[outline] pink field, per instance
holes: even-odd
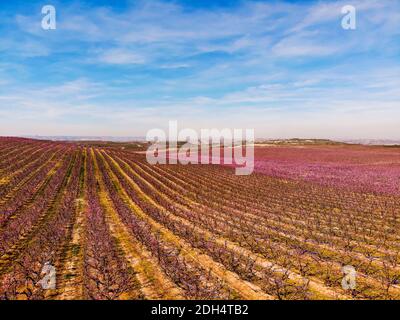
[[[359,191],[398,195],[400,194],[400,148],[361,146],[305,146],[300,147],[256,147],[255,154],[255,172],[262,173],[271,176],[289,179],[301,179],[335,187],[344,187],[355,191]]]

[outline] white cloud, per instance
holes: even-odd
[[[145,58],[140,55],[125,49],[111,49],[103,53],[99,56],[98,61],[101,62],[111,64],[141,64],[145,63]]]
[[[307,57],[314,56],[322,56],[333,55],[343,48],[329,44],[323,44],[318,41],[314,41],[307,37],[303,37],[295,36],[286,38],[281,41],[272,48],[272,53],[279,57],[305,56]]]

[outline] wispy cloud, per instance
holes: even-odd
[[[102,135],[144,135],[148,128],[163,125],[170,118],[180,119],[183,123],[194,127],[206,124],[221,126],[229,125],[254,127],[258,135],[308,135],[337,137],[342,132],[359,137],[386,132],[393,138],[396,117],[400,115],[399,77],[400,71],[400,2],[393,0],[351,1],[357,10],[357,30],[346,31],[341,28],[341,7],[348,2],[242,1],[230,6],[195,6],[179,1],[135,1],[123,6],[114,2],[98,6],[78,1],[67,4],[55,3],[57,11],[57,31],[41,30],[41,2],[33,1],[23,7],[10,5],[1,15],[0,66],[0,134],[63,134],[76,133]],[[373,119],[379,127],[369,132]],[[341,131],[343,118],[348,129]],[[310,118],[321,124],[312,124]]]
[[[143,57],[128,50],[120,48],[116,49],[111,49],[104,52],[99,55],[98,61],[101,62],[111,64],[141,64],[145,63],[145,59]]]

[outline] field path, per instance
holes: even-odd
[[[258,300],[273,299],[273,297],[265,293],[257,286],[247,281],[242,280],[238,275],[228,270],[220,264],[216,262],[211,258],[200,251],[191,247],[186,241],[176,236],[169,230],[146,214],[135,204],[122,187],[118,179],[108,166],[108,171],[112,177],[112,180],[120,186],[121,194],[135,213],[142,219],[149,223],[153,228],[155,232],[159,232],[166,241],[173,243],[176,247],[181,248],[181,254],[190,258],[192,261],[201,265],[207,270],[211,270],[212,273],[228,284],[230,288],[234,290],[244,299]],[[154,203],[152,199],[143,193],[135,183],[122,169],[115,161],[115,160],[111,158],[117,168],[139,193],[149,201],[161,209],[165,209]],[[109,165],[104,161],[106,167]]]
[[[83,299],[83,254],[84,246],[83,236],[85,232],[86,216],[86,178],[87,152],[86,148],[83,152],[83,160],[80,174],[79,193],[79,199],[76,199],[76,207],[75,222],[72,231],[71,242],[67,244],[67,251],[65,257],[65,266],[61,273],[61,284],[56,285],[59,287],[57,299],[64,300],[79,299]]]
[[[160,269],[157,262],[145,248],[135,239],[131,235],[121,220],[112,203],[99,170],[96,157],[92,148],[91,152],[93,156],[94,160],[95,175],[100,187],[100,201],[105,209],[106,213],[106,219],[113,237],[118,240],[124,253],[125,257],[137,274],[136,276],[141,285],[141,290],[146,299],[184,299],[180,289],[172,283]]]

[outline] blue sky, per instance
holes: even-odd
[[[28,1],[16,0],[0,2],[0,135],[75,135],[144,136],[150,128],[165,128],[170,120],[178,120],[179,127],[204,128],[254,128],[257,137],[382,138],[400,139],[400,0],[314,1],[121,1]],[[349,3],[357,9],[357,30],[344,30],[341,26],[341,8]],[[57,30],[43,30],[41,8],[48,3],[55,6],[57,14]]]

